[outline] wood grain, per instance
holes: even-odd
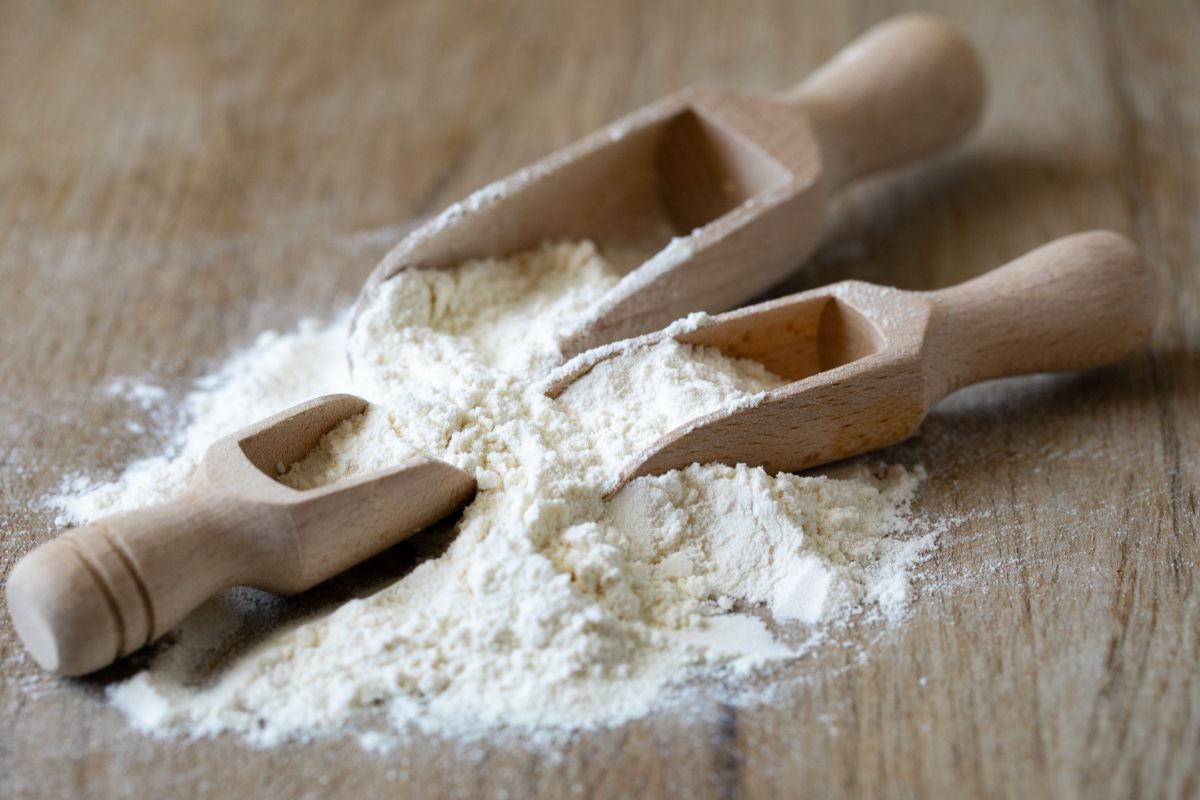
[[[467,745],[430,739],[382,758],[338,740],[252,752],[233,739],[163,743],[132,733],[100,691],[122,668],[82,682],[46,676],[22,653],[7,619],[0,623],[0,794],[6,797],[582,796],[1196,797],[1200,790],[1200,603],[1197,598],[1200,368],[1200,7],[1190,0],[1027,3],[928,2],[965,30],[978,46],[993,89],[983,128],[967,146],[926,170],[908,170],[868,184],[844,200],[819,256],[780,291],[794,291],[849,277],[926,290],[957,283],[1057,236],[1088,228],[1116,228],[1137,240],[1169,290],[1153,349],[1125,365],[1084,374],[1001,381],[968,389],[938,406],[917,438],[885,455],[930,470],[918,511],[949,522],[942,546],[927,566],[911,618],[895,631],[864,621],[773,680],[784,689],[767,705],[740,711],[721,701],[574,738],[550,754],[504,740]],[[54,530],[53,516],[38,501],[69,473],[109,475],[158,444],[124,424],[153,422],[101,389],[111,377],[149,372],[169,380],[177,396],[211,364],[264,329],[344,306],[405,224],[661,95],[701,81],[763,91],[789,85],[870,24],[915,4],[890,0],[732,3],[544,2],[27,3],[0,4],[0,458],[0,573]],[[288,605],[296,615],[328,606],[401,574],[422,551],[420,544],[399,547]]]

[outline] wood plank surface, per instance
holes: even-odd
[[[819,256],[784,287],[791,291],[850,276],[912,288],[934,288],[973,276],[1059,234],[1106,226],[1136,237],[1167,287],[1154,348],[1127,364],[1086,374],[1008,380],[974,388],[942,404],[917,437],[884,455],[929,469],[918,513],[950,522],[938,554],[926,565],[911,618],[894,630],[858,623],[788,670],[772,703],[741,710],[722,703],[577,736],[549,753],[515,743],[428,741],[379,757],[344,739],[255,751],[232,738],[172,743],[139,736],[103,700],[103,688],[129,667],[74,682],[43,675],[24,654],[6,617],[0,623],[0,797],[620,796],[751,797],[1195,797],[1200,794],[1200,524],[1200,6],[1191,0],[940,1],[920,4],[958,22],[979,47],[992,87],[985,123],[967,145],[933,164],[876,180],[845,200]],[[101,390],[114,376],[154,374],[176,392],[259,331],[342,308],[406,223],[662,94],[697,81],[764,90],[789,86],[867,25],[915,4],[890,0],[623,2],[48,2],[0,2],[0,575],[55,528],[41,501],[69,472],[108,475],[158,446],[155,434],[128,431],[130,407]],[[403,569],[412,553],[387,556],[299,601],[315,609]]]

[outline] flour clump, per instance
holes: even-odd
[[[313,365],[313,358],[340,361],[344,324],[281,336],[238,357],[294,360],[297,386],[252,386],[248,370],[220,373],[193,393],[189,427],[216,436],[220,411],[203,398],[261,393],[256,409],[293,394],[351,391],[372,401],[367,411],[342,423],[279,479],[297,489],[310,488],[421,456],[438,457],[474,474],[480,491],[458,520],[449,546],[385,588],[261,637],[202,682],[196,670],[221,640],[222,618],[201,609],[146,669],[109,690],[113,701],[146,731],[198,735],[235,731],[258,745],[375,725],[383,709],[392,729],[470,735],[499,726],[541,731],[616,724],[654,709],[680,683],[712,670],[745,671],[795,654],[752,609],[779,623],[815,625],[872,602],[894,612],[907,602],[909,569],[934,545],[933,535],[915,531],[908,508],[920,470],[859,463],[822,476],[775,475],[747,466],[700,465],[632,482],[607,503],[603,498],[623,463],[685,420],[758,397],[784,383],[760,365],[671,340],[630,350],[599,364],[553,401],[542,393],[539,378],[560,359],[557,344],[620,277],[590,243],[549,243],[502,260],[475,261],[448,270],[407,270],[383,284],[348,336],[353,375]],[[123,479],[62,503],[78,519],[158,499],[139,477],[148,467],[134,464]],[[160,493],[172,495],[197,464],[199,453],[189,445],[152,469],[170,477]]]

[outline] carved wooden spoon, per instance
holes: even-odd
[[[795,88],[778,96],[758,96],[707,87],[688,89],[644,108],[521,171],[480,190],[407,236],[378,264],[361,293],[354,315],[372,301],[382,283],[406,268],[449,268],[470,259],[505,256],[549,240],[592,240],[605,252],[633,250],[654,256],[628,274],[603,300],[592,317],[560,344],[565,358],[598,345],[651,331],[693,311],[717,312],[739,305],[779,281],[809,255],[821,236],[829,197],[857,177],[929,155],[961,139],[979,117],[984,95],[983,76],[972,48],[950,24],[929,15],[903,15],[875,27]]]
[[[697,462],[758,465],[773,471],[794,471],[848,457],[903,440],[914,433],[930,408],[948,394],[971,383],[1017,374],[1090,368],[1120,360],[1142,347],[1152,332],[1159,299],[1158,282],[1133,243],[1116,233],[1096,230],[1055,240],[996,270],[952,288],[934,292],[909,292],[850,280],[713,317],[696,329],[671,337],[683,343],[714,346],[729,356],[753,359],[792,382],[768,392],[756,405],[719,411],[694,419],[661,437],[624,467],[609,495],[636,477],[661,473]],[[600,362],[633,347],[661,341],[668,334],[659,332],[581,355],[551,376],[547,394],[554,397]]]
[[[220,440],[209,449],[187,492],[167,503],[105,518],[49,541],[25,556],[14,568],[7,583],[7,603],[16,631],[35,660],[47,669],[71,676],[94,671],[160,637],[209,596],[234,585],[247,585],[285,594],[300,592],[385,549],[465,505],[476,489],[472,476],[438,459],[418,459],[388,470],[305,491],[296,491],[273,479],[281,469],[305,456],[330,429],[367,408],[367,401],[351,395],[331,395],[307,402]]]

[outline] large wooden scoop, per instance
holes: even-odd
[[[476,490],[472,476],[442,461],[423,459],[314,490],[296,491],[273,479],[280,469],[302,458],[331,428],[367,407],[367,401],[348,395],[331,395],[302,404],[217,442],[208,451],[188,491],[166,504],[109,517],[62,535],[26,555],[14,568],[7,583],[7,604],[19,636],[35,660],[45,668],[72,676],[94,671],[160,637],[209,596],[231,586],[246,585],[286,594],[301,592],[392,545],[463,506]]]
[[[487,186],[407,236],[380,262],[365,286],[356,309],[369,305],[382,283],[406,268],[450,268],[469,259],[506,256],[548,240],[592,240],[606,253],[637,251],[648,257],[605,297],[588,321],[559,344],[565,358],[601,344],[652,331],[693,311],[719,312],[739,305],[776,283],[810,254],[822,234],[829,198],[852,179],[933,153],[961,139],[978,118],[984,94],[983,75],[970,45],[948,23],[928,15],[905,15],[876,26],[795,89],[776,96],[756,96],[712,88],[691,88],[642,109],[511,176]]]
[[[671,430],[625,466],[609,494],[638,476],[658,474],[698,462],[760,465],[772,471],[794,471],[852,456],[900,441],[915,432],[930,408],[947,394],[975,382],[1017,374],[1090,368],[1120,360],[1142,347],[1152,333],[1159,297],[1158,282],[1132,243],[1118,234],[1100,231],[1069,236],[1046,245],[994,271],[960,285],[932,293],[903,291],[850,280],[717,316],[693,331],[673,335],[679,342],[716,347],[728,356],[754,359],[791,382],[767,393],[757,405],[717,411]],[[554,397],[604,359],[617,357],[628,348],[614,345],[578,357],[552,376],[547,394]],[[627,347],[653,344],[668,335],[661,332],[629,341]]]

